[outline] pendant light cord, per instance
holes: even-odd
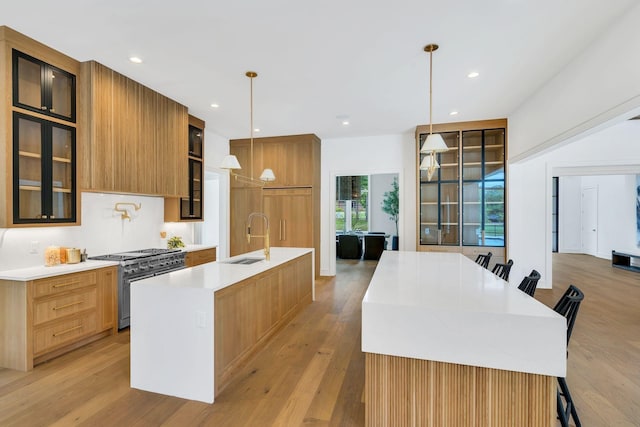
[[[251,161],[250,164],[250,176],[253,180],[254,160],[254,138],[253,133],[254,129],[253,124],[253,77],[249,75],[250,79],[250,152]]]
[[[429,52],[429,107],[429,122],[430,126],[429,133],[432,134],[432,110],[433,112],[432,105],[432,55],[433,51],[431,49]]]

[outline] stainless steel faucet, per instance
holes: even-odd
[[[247,242],[250,243],[252,237],[257,238],[264,238],[264,253],[267,261],[271,260],[270,259],[270,252],[269,233],[270,233],[268,217],[264,213],[258,212],[251,212],[248,217],[246,226],[247,234]],[[251,235],[251,226],[252,220],[254,216],[258,216],[263,218],[265,223],[266,228],[263,235]]]

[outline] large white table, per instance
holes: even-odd
[[[430,416],[434,417],[433,407],[448,408],[460,416],[478,417],[473,412],[483,405],[494,406],[495,415],[517,425],[516,417],[501,412],[500,405],[517,405],[521,398],[528,401],[528,407],[539,397],[546,409],[537,425],[547,425],[554,420],[549,411],[555,411],[555,377],[564,377],[566,373],[566,319],[551,309],[517,289],[517,280],[509,284],[460,254],[385,251],[378,265],[362,303],[362,350],[367,354],[367,423],[374,424],[398,420],[386,419],[396,405],[411,407],[406,416],[413,420],[425,420],[420,411],[430,404]],[[418,389],[431,381],[432,393],[427,393],[424,401],[416,400]],[[402,374],[410,377],[423,376],[419,382],[403,381],[391,387]],[[500,393],[507,395],[506,400],[495,406]],[[489,388],[503,381],[504,387],[498,390]],[[412,396],[412,405],[406,405],[406,393]],[[520,416],[527,420],[533,414],[523,412]],[[452,425],[464,421],[448,419]],[[456,392],[461,386],[467,393]]]

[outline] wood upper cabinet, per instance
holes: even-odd
[[[190,222],[197,221],[202,221],[204,217],[203,207],[204,203],[204,134],[205,122],[193,116],[189,115],[188,136],[188,197],[179,197],[165,198],[165,222],[172,222],[186,221]]]
[[[318,274],[320,262],[320,139],[314,134],[255,138],[253,144],[253,169],[251,165],[251,145],[248,139],[230,140],[230,153],[236,156],[242,168],[238,173],[244,176],[258,179],[264,168],[271,168],[276,176],[276,181],[266,183],[264,188],[248,184],[241,180],[231,179],[231,239],[230,252],[232,256],[263,248],[262,239],[252,239],[249,244],[246,240],[246,220],[250,212],[264,212],[270,220],[270,245],[276,247],[315,247],[315,259],[316,275]],[[263,234],[262,222],[256,219],[252,225],[252,234]]]
[[[76,111],[82,107],[81,103],[76,103],[76,84],[80,70],[79,62],[5,26],[0,26],[0,119],[0,165],[4,171],[0,176],[0,228],[53,225],[79,225],[79,194],[76,190],[77,176],[76,160],[81,149],[76,143],[76,137],[80,127],[75,121]]]
[[[80,164],[81,174],[80,187],[84,190],[184,197],[188,196],[188,117],[187,108],[168,98],[94,61],[89,61],[81,64],[82,83],[79,92],[86,107],[79,116],[84,126],[81,138],[86,145]]]
[[[275,181],[266,183],[265,188],[300,187],[312,187],[315,183],[316,164],[319,164],[320,153],[319,148],[320,139],[316,135],[310,134],[299,135],[259,138],[254,138],[254,159],[253,176],[258,179],[264,168],[272,169],[276,177]],[[235,154],[242,167],[240,174],[250,176],[251,169],[250,140],[231,140],[231,154]]]

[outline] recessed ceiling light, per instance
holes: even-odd
[[[452,116],[456,115],[460,112],[456,111],[451,111],[449,114]]]
[[[475,72],[471,72],[466,76],[469,78],[475,78],[479,76],[479,73],[474,71]]]
[[[219,104],[215,103],[212,103],[211,106],[213,108],[219,108]]]
[[[342,123],[343,126],[347,126],[351,123],[347,120],[343,120]]]
[[[254,132],[260,132],[260,129],[258,128],[254,128]]]
[[[130,62],[134,63],[139,64],[143,62],[141,58],[134,56],[132,56],[129,58]]]

